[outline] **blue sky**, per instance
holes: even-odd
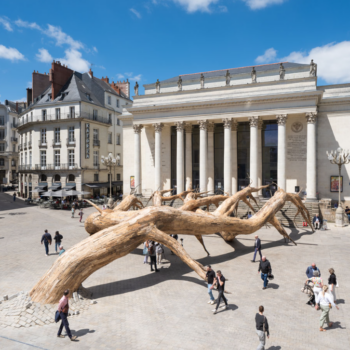
[[[133,87],[135,80],[141,85],[183,74],[283,61],[309,63],[312,57],[318,65],[319,85],[341,83],[350,83],[350,1],[300,0],[187,0],[89,1],[62,1],[44,4],[40,1],[20,1],[3,2],[0,14],[0,100],[22,100],[26,95],[26,88],[30,86],[33,69],[42,73],[49,71],[53,59],[59,60],[74,70],[85,72],[91,65],[96,77],[108,76],[111,81],[129,78]]]

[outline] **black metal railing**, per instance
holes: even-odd
[[[74,170],[78,169],[78,164],[76,163],[60,163],[58,164],[36,164],[35,166],[35,170],[43,170],[41,171],[50,170]]]

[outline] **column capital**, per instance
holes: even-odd
[[[262,130],[263,126],[263,121],[259,116],[258,119],[258,129],[261,130]]]
[[[238,122],[235,120],[232,121],[232,126],[231,130],[233,131],[237,131],[238,127]]]
[[[139,134],[141,131],[143,127],[143,125],[141,124],[133,124],[134,133],[137,134]]]
[[[200,130],[207,130],[208,122],[207,120],[202,120],[198,121],[198,122]]]
[[[282,114],[280,115],[276,115],[277,123],[279,125],[285,125],[287,120],[287,114]]]
[[[248,117],[249,123],[250,123],[250,127],[257,127],[258,125],[258,123],[259,117],[255,116],[251,116],[253,117]]]
[[[182,131],[184,130],[185,126],[185,122],[181,121],[182,122],[177,122],[175,123],[176,129],[176,130],[181,132]]]
[[[164,127],[164,124],[162,123],[157,123],[153,124],[154,129],[155,127],[155,132],[161,132],[163,127]]]
[[[312,124],[316,122],[317,113],[315,112],[309,112],[311,113],[306,113],[306,117],[307,123],[308,123]]]
[[[214,132],[215,124],[210,122],[209,122],[207,126],[208,133],[209,132]]]
[[[232,121],[233,123],[232,119],[228,118],[223,118],[225,119],[222,119],[224,126],[224,128],[228,128],[231,129],[232,127]]]
[[[190,124],[186,123],[185,126],[185,132],[188,133],[192,133],[193,126],[191,125],[193,124]]]

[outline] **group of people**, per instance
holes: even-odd
[[[71,212],[72,216],[70,217],[74,218],[75,212],[77,210],[78,210],[74,204],[73,202]],[[78,213],[79,217],[79,222],[81,222],[84,214],[83,211],[82,207]]]
[[[336,303],[336,297],[335,288],[337,285],[337,281],[334,269],[330,267],[329,271],[330,275],[328,279],[328,285],[324,283],[321,277],[321,272],[314,262],[312,265],[308,267],[306,271],[307,279],[305,284],[311,283],[313,286],[313,296],[308,302],[309,305],[315,306],[316,310],[322,309],[322,313],[320,319],[320,331],[326,331],[323,327],[326,322],[330,328],[333,324],[329,319],[329,313],[332,307],[339,309]]]
[[[62,255],[65,251],[63,246],[62,243],[63,236],[58,232],[60,231],[56,231],[54,238],[55,242],[55,249],[56,253],[59,253],[59,255]],[[46,229],[41,239],[41,244],[44,244],[46,256],[50,255],[49,254],[49,245],[53,244],[52,243],[52,237],[50,233],[49,234],[47,229]]]
[[[144,244],[143,253],[145,257],[144,258],[144,264],[150,264],[150,270],[152,271],[159,272],[159,269],[157,268],[157,264],[160,265],[165,256],[165,252],[163,244],[150,240],[148,240],[144,242]],[[148,258],[150,258],[150,263],[148,263]]]

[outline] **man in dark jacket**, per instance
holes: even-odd
[[[319,269],[316,265],[315,263],[311,263],[313,264],[307,268],[306,273],[307,277],[310,278],[314,277],[314,271],[318,271],[319,273],[319,277],[321,277],[321,273]]]
[[[156,252],[156,248],[154,240],[149,243],[148,252],[149,257],[150,255],[150,265],[151,271],[154,271],[153,266],[153,264],[155,268],[155,272],[159,272],[158,268],[157,270]]]
[[[45,230],[45,232],[43,236],[42,235],[41,244],[45,243],[44,244],[45,246],[46,256],[50,255],[49,254],[49,243],[51,246],[52,241],[52,237],[51,236],[48,232],[48,230]]]
[[[255,243],[254,248],[255,246],[254,252],[254,256],[252,262],[255,262],[257,252],[259,252],[260,257],[260,261],[262,259],[261,248],[261,240],[259,238],[257,234],[255,237]]]
[[[264,290],[267,288],[268,282],[268,274],[271,273],[271,265],[269,261],[267,260],[265,256],[262,256],[262,260],[260,262],[259,266],[258,273],[261,272],[261,278],[264,282],[264,285],[262,289]]]

